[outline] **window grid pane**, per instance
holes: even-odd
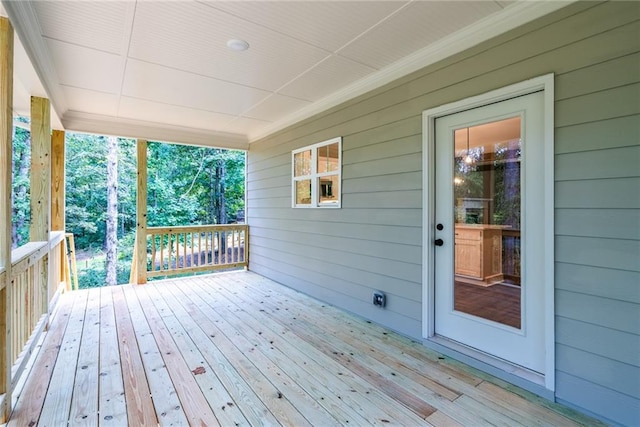
[[[318,178],[318,186],[319,190],[318,192],[319,204],[337,204],[339,200],[340,189],[339,188],[339,175],[329,175]]]
[[[298,177],[299,176],[306,176],[311,175],[312,172],[311,167],[312,163],[311,162],[311,150],[307,150],[302,152],[294,154],[294,176]]]
[[[317,173],[320,173],[337,171],[339,166],[339,143],[334,143],[323,146],[317,148]]]
[[[311,179],[306,179],[302,180],[295,180],[296,190],[296,205],[307,205],[311,204]]]

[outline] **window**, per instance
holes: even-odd
[[[292,207],[340,207],[341,163],[341,136],[333,139],[292,151],[292,169],[293,181],[292,190],[293,196]]]

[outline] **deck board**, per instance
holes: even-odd
[[[133,327],[130,315],[122,289],[123,288],[112,288],[112,293],[116,322],[116,326],[121,363],[127,413],[127,420],[129,425],[152,425],[157,424],[156,410],[152,400],[148,382],[146,377],[138,343]]]
[[[78,295],[71,311],[64,337],[60,347],[43,406],[38,425],[49,426],[56,426],[64,424],[68,421],[73,397],[74,381],[76,375],[82,332],[85,320],[88,291],[78,291]]]
[[[506,389],[504,383],[429,350],[418,343],[277,284],[251,272],[237,272],[154,282],[140,287],[128,285],[68,293],[64,295],[10,420],[10,425],[213,425],[232,426],[255,425],[379,425],[416,425],[453,426],[486,424],[516,426],[597,424],[592,420],[563,407]]]
[[[263,424],[270,425],[278,425],[277,420],[269,410],[262,402],[254,390],[242,377],[230,361],[226,358],[224,354],[214,343],[202,327],[190,313],[183,307],[186,297],[176,286],[169,286],[164,294],[166,298],[172,298],[176,301],[182,301],[177,304],[173,304],[173,309],[185,330],[194,342],[198,343],[198,347],[202,355],[225,388],[231,398],[230,400],[210,401],[211,406],[225,410],[232,408],[240,410],[243,418],[251,425]],[[236,422],[240,425],[245,424],[241,419]]]
[[[153,403],[159,423],[169,425],[184,425],[188,423],[187,419],[167,368],[167,365],[158,345],[158,341],[152,332],[139,302],[131,286],[123,286],[122,288],[128,309],[136,339],[140,350],[140,354]]]
[[[129,287],[131,293],[135,293],[140,302],[151,332],[157,344],[164,365],[167,369],[167,373],[181,405],[181,409],[190,425],[211,426],[219,425],[218,421],[198,385],[194,374],[182,356],[179,349],[155,306],[144,289],[133,291],[133,288]],[[182,420],[178,418],[177,423],[182,424]],[[167,312],[165,318],[171,315]],[[193,366],[193,370],[198,368]]]
[[[127,424],[127,411],[125,397],[125,392],[122,374],[122,366],[118,344],[118,339],[111,287],[105,287],[100,290],[100,312],[99,363],[99,407],[98,420],[100,426],[121,426]]]
[[[75,374],[75,381],[73,385],[73,396],[76,396],[71,401],[71,408],[70,419],[74,426],[98,426],[98,400],[99,389],[94,386],[99,380],[99,349],[100,327],[100,292],[90,292],[88,296],[78,358],[78,364]]]

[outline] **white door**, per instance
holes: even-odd
[[[543,92],[538,92],[435,119],[435,251],[434,260],[435,282],[435,334],[538,373],[545,373],[545,310],[544,237],[544,189]]]

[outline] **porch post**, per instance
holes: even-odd
[[[30,241],[49,241],[50,220],[51,162],[50,104],[47,98],[31,97],[31,175],[30,179],[31,199],[31,210]]]
[[[66,227],[65,206],[65,132],[62,130],[53,130],[51,137],[51,210],[50,214],[51,222],[51,231],[58,231],[65,232]],[[58,256],[60,260],[60,269],[57,271],[49,271],[50,277],[49,286],[57,288],[62,280],[65,282],[65,291],[72,291],[70,275],[70,269],[67,254],[68,251],[66,235],[63,242],[60,246]],[[44,301],[48,300],[49,292],[45,296]],[[50,313],[47,301],[47,305],[46,310]]]
[[[147,140],[138,139],[137,142],[137,210],[136,245],[135,252],[137,276],[136,279],[137,284],[145,284],[147,281],[147,233]]]
[[[51,140],[51,231],[65,231],[66,226],[65,215],[65,132],[61,130],[53,130]]]
[[[0,423],[6,422],[10,414],[11,408],[11,372],[12,362],[11,357],[12,351],[11,347],[12,339],[10,327],[10,320],[11,294],[10,290],[11,280],[11,220],[12,212],[11,205],[12,183],[12,131],[13,121],[12,117],[13,99],[13,40],[14,34],[12,26],[8,19],[0,16],[0,172],[0,204],[2,208],[0,214],[0,270],[4,270],[3,280],[0,281],[0,394],[5,394],[0,406]]]

